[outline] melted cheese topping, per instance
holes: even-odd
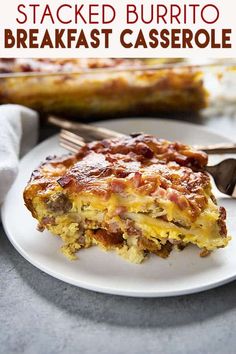
[[[107,200],[102,200],[95,196],[87,195],[86,194],[78,196],[74,195],[73,202],[73,206],[69,214],[57,217],[56,226],[50,226],[53,232],[60,235],[64,241],[69,243],[75,241],[79,223],[87,220],[95,223],[94,230],[99,225],[104,228],[106,224],[116,223],[123,232],[125,233],[125,221],[129,219],[135,222],[135,227],[142,232],[143,236],[153,241],[165,243],[167,239],[194,244],[201,248],[212,250],[218,247],[222,247],[226,246],[230,238],[228,237],[221,237],[219,233],[217,221],[219,218],[219,212],[217,207],[209,197],[207,207],[192,224],[187,211],[180,210],[178,206],[168,200],[157,199],[158,201],[149,196],[140,197],[133,195],[120,195],[114,194]],[[45,209],[38,199],[35,202],[37,209],[37,214],[42,218],[45,214]],[[125,211],[120,215],[116,211],[123,207]],[[165,215],[165,220],[161,218]],[[123,238],[127,238],[126,233]],[[72,223],[71,219],[76,221]],[[94,228],[90,225],[90,229]]]

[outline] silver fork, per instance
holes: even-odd
[[[234,198],[236,198],[236,159],[230,158],[222,161],[216,165],[212,166],[206,166],[206,171],[211,174],[219,191],[230,196]]]
[[[83,140],[87,142],[97,140],[102,140],[108,138],[117,138],[124,137],[125,135],[109,129],[98,127],[91,125],[74,122],[67,120],[54,116],[48,116],[48,122],[62,129],[62,141],[65,130],[77,133],[76,134],[76,137],[81,136],[80,140]],[[194,147],[195,149],[207,152],[209,154],[219,154],[236,153],[236,143],[219,143],[221,144],[205,145],[195,145]],[[73,139],[71,134],[72,141]]]
[[[219,191],[232,197],[236,199],[236,159],[229,158],[231,159],[226,159],[214,166],[206,166],[204,170],[211,174]],[[84,139],[85,136],[82,131],[83,137],[80,136],[72,132],[65,129],[62,129],[59,136],[61,146],[74,153],[78,152],[78,150],[86,144],[85,141],[92,141]],[[113,137],[120,137],[125,135],[119,133],[113,132]],[[87,138],[90,135],[86,135]]]

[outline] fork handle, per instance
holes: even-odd
[[[99,140],[113,138],[120,138],[125,136],[125,135],[109,129],[105,128],[97,127],[92,125],[69,121],[55,116],[49,116],[48,118],[48,122],[54,125],[63,129],[70,130],[72,130],[78,133],[84,138],[87,138],[84,140]]]
[[[236,153],[236,144],[234,143],[219,143],[221,144],[216,144],[205,146],[194,146],[197,150],[201,150],[204,151],[209,154],[225,154]]]
[[[74,122],[58,117],[54,116],[48,116],[48,122],[60,128],[68,130],[73,130],[78,132],[82,136],[88,140],[100,140],[108,138],[120,138],[125,136],[125,135],[106,128],[102,128],[91,125]],[[220,144],[216,144],[204,146],[195,146],[194,145],[195,149],[204,151],[209,154],[225,154],[236,153],[236,143],[222,143]]]

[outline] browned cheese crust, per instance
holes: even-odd
[[[173,189],[168,198],[178,204],[183,209],[190,208],[193,218],[198,215],[204,207],[206,202],[203,191],[209,186],[209,177],[206,173],[197,171],[202,170],[207,163],[207,155],[203,152],[193,150],[189,146],[175,142],[171,143],[162,139],[158,139],[148,135],[133,136],[122,139],[104,140],[100,142],[90,143],[83,148],[74,156],[69,155],[62,157],[48,157],[46,162],[33,172],[30,183],[36,188],[42,189],[53,188],[53,185],[58,183],[69,193],[80,192],[84,189],[105,198],[109,198],[112,193],[122,191],[131,184],[140,195],[153,195],[153,193],[161,193],[165,194],[168,188]],[[147,172],[146,176],[142,178],[142,172]],[[25,202],[29,208],[28,201],[28,197]]]

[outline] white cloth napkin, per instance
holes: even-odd
[[[2,203],[6,195],[17,175],[18,171],[19,157],[23,156],[27,152],[37,143],[38,135],[38,127],[39,121],[38,114],[30,109],[17,105],[2,105],[0,108],[0,204]]]

